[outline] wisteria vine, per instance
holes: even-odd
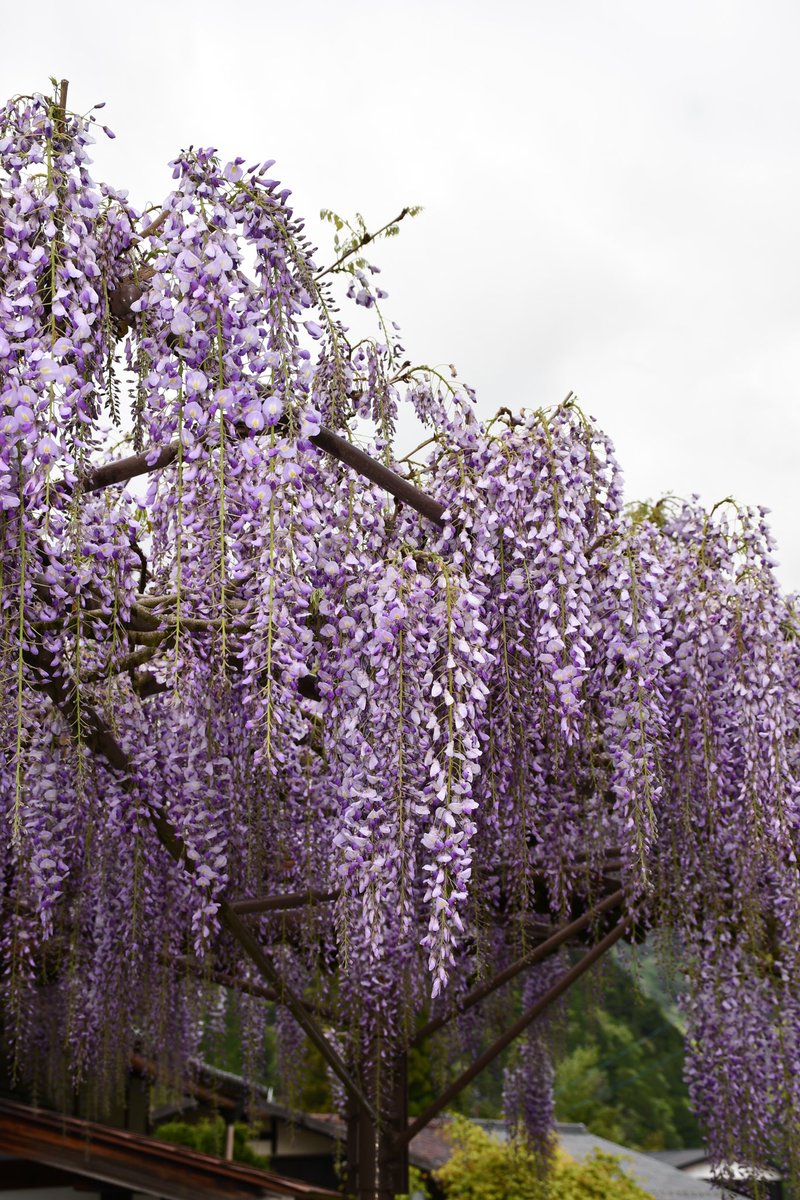
[[[727,504],[707,514],[694,502],[626,510],[612,444],[575,402],[480,421],[469,388],[404,358],[368,262],[346,249],[323,271],[271,163],[221,162],[212,149],[182,153],[172,162],[173,189],[158,208],[140,214],[121,191],[91,181],[87,151],[98,124],[37,95],[11,100],[0,113],[0,672],[0,850],[3,1037],[22,1072],[52,1083],[52,1049],[66,1047],[64,1088],[118,1076],[133,1045],[180,1071],[216,1012],[215,979],[256,980],[218,916],[223,899],[289,894],[325,896],[299,911],[262,911],[251,926],[293,987],[336,1028],[343,1055],[373,1074],[412,1036],[415,1014],[448,1006],[476,977],[524,952],[531,912],[555,921],[595,895],[610,857],[640,932],[669,924],[685,959],[690,1087],[719,1158],[793,1156],[800,1113],[800,888],[798,884],[798,628],[795,601],[779,592],[764,514]],[[439,526],[318,450],[323,425],[366,448],[445,506]],[[117,455],[146,454],[142,486],[89,487],[92,471]],[[549,1119],[544,1065],[538,1098],[515,1077],[516,1105],[538,1129]],[[407,412],[426,428],[427,443],[400,460],[395,433]],[[378,317],[377,336],[354,339],[342,319],[348,301]],[[167,822],[181,847],[177,863],[159,839],[157,821]],[[538,1026],[529,1051],[543,1064]]]

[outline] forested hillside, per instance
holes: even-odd
[[[556,1098],[558,1119],[585,1122],[592,1131],[633,1148],[654,1150],[702,1145],[702,1136],[690,1108],[683,1078],[683,1033],[670,1018],[676,1011],[673,997],[660,980],[653,955],[644,954],[633,973],[614,958],[605,965],[602,991],[592,993],[592,983],[576,989],[570,995],[564,1039],[564,1055],[556,1069]]]

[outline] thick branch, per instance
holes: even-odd
[[[410,482],[346,440],[323,426],[319,434],[311,438],[315,445],[343,463],[349,466],[393,496],[439,526],[444,526],[445,505],[422,491]]]
[[[443,526],[444,505],[368,454],[329,429],[322,427],[319,433],[310,439],[314,445],[351,468],[439,526]],[[173,442],[157,451],[153,449],[108,463],[87,472],[82,481],[82,490],[92,492],[126,482],[136,477],[160,470],[172,464],[178,456],[179,442]]]
[[[475,988],[464,997],[458,1005],[449,1011],[427,1022],[415,1035],[410,1044],[414,1047],[458,1016],[468,1010],[525,970],[553,954],[567,941],[583,931],[595,920],[605,913],[621,904],[624,894],[622,890],[618,890],[595,907],[559,930],[545,941],[491,979]]]
[[[327,891],[311,890],[303,893],[290,893],[253,899],[247,899],[229,902],[231,909],[238,914],[255,914],[270,911],[280,911],[298,908],[333,901],[340,895],[339,891]]]
[[[128,481],[139,476],[163,469],[176,460],[180,444],[176,441],[162,448],[156,453],[152,450],[118,459],[88,471],[83,477],[81,485],[84,492],[91,492]]]
[[[481,1055],[417,1118],[412,1122],[400,1137],[400,1143],[407,1143],[436,1116],[482,1071],[586,971],[621,938],[633,919],[628,915],[569,970],[495,1042]]]

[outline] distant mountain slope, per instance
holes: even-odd
[[[683,1081],[683,1038],[674,990],[665,982],[653,950],[638,949],[634,963],[630,951],[605,963],[602,975],[570,993],[563,1033],[563,1056],[556,1070],[557,1117],[562,1120],[582,1121],[595,1133],[638,1149],[655,1150],[702,1145],[702,1134],[689,1106],[687,1089]]]

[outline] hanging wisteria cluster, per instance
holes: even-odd
[[[525,949],[530,913],[557,919],[600,894],[605,871],[621,877],[638,934],[668,923],[686,961],[690,1082],[717,1155],[759,1160],[796,1150],[800,1105],[800,892],[798,885],[798,648],[796,611],[776,586],[764,516],[728,504],[707,515],[695,502],[626,511],[612,444],[575,403],[479,421],[469,390],[427,368],[412,369],[382,313],[373,271],[354,256],[323,272],[269,164],[222,163],[212,149],[180,154],[172,164],[174,188],[160,207],[140,214],[122,193],[89,178],[87,148],[99,126],[39,96],[13,100],[0,112],[0,597],[0,827],[2,1028],[20,1070],[47,1082],[113,1078],[134,1046],[178,1071],[196,1050],[221,982],[259,983],[220,915],[225,900],[285,894],[316,897],[302,910],[264,910],[248,926],[286,983],[337,1028],[340,1054],[362,1068],[388,1061],[432,1002],[434,1012]],[[442,520],[430,520],[319,449],[323,429],[354,441],[441,503]],[[347,331],[334,287],[343,272],[355,305],[378,315],[377,337],[354,340]],[[399,462],[394,431],[407,412],[427,428],[426,446]],[[139,453],[139,480],[104,487],[103,463]],[[519,1106],[541,1125],[550,1108],[518,1088]],[[266,1004],[247,1000],[255,1045]]]

